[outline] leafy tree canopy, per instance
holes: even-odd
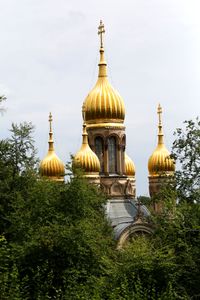
[[[176,138],[173,144],[173,150],[172,154],[176,161],[178,170],[176,172],[176,188],[178,195],[179,201],[200,202],[200,122],[199,117],[194,120],[184,121],[185,128],[178,128],[175,133]]]
[[[0,141],[0,294],[2,299],[109,299],[145,300],[150,299],[198,299],[199,293],[200,269],[199,248],[200,210],[197,196],[198,183],[191,188],[187,180],[191,173],[194,179],[200,175],[195,173],[199,168],[187,169],[192,163],[189,152],[198,164],[198,156],[192,152],[197,150],[194,145],[190,148],[187,143],[179,142],[180,137],[184,142],[186,138],[185,131],[179,130],[178,137],[174,144],[174,153],[176,159],[180,161],[182,167],[177,176],[177,191],[166,187],[158,196],[165,201],[166,207],[162,215],[152,216],[156,232],[151,236],[135,236],[121,251],[117,251],[112,229],[105,215],[104,207],[106,203],[106,199],[96,187],[90,185],[76,171],[76,177],[65,183],[60,183],[42,179],[37,175],[37,157],[32,136],[33,132],[33,126],[27,122],[19,125],[12,125],[11,138]],[[199,134],[197,122],[190,123],[186,122],[187,134],[192,138]],[[173,209],[178,192],[179,204]],[[144,202],[149,200],[143,197],[139,200]]]

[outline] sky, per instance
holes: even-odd
[[[8,137],[11,123],[32,122],[35,126],[34,136],[38,150],[38,154],[41,159],[46,155],[49,129],[48,114],[52,111],[55,146],[57,155],[65,162],[69,161],[70,154],[74,154],[80,149],[82,126],[81,107],[85,98],[94,85],[97,79],[99,52],[99,38],[96,32],[101,18],[105,25],[105,55],[108,65],[108,73],[110,82],[124,99],[126,110],[125,122],[127,139],[127,153],[134,161],[136,168],[136,187],[137,195],[148,195],[148,172],[147,168],[148,158],[156,147],[157,139],[157,126],[158,120],[156,110],[159,102],[163,108],[163,122],[166,146],[170,151],[174,138],[173,133],[176,128],[183,127],[183,120],[194,119],[200,113],[200,0],[84,0],[0,0],[0,95],[4,94],[7,98],[5,105],[6,111],[0,118],[0,138]]]

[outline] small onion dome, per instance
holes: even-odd
[[[102,38],[103,33],[105,32],[103,24],[101,20],[98,32],[100,36],[101,45],[100,46],[100,61],[98,65],[99,69],[98,79],[94,88],[90,91],[83,104],[85,115],[85,120],[86,124],[111,123],[123,123],[125,116],[125,109],[124,102],[122,98],[119,94],[111,85],[108,80],[107,75],[107,64],[104,58],[104,50]]]
[[[62,181],[64,180],[65,167],[63,163],[58,157],[54,151],[48,151],[48,153],[45,158],[41,161],[40,166],[40,172],[41,176],[48,177],[55,180]]]
[[[45,158],[41,161],[39,169],[40,175],[44,177],[48,177],[50,179],[57,181],[64,181],[65,166],[64,166],[63,162],[59,159],[54,150],[53,134],[52,129],[52,116],[50,112],[49,119],[50,126],[49,139],[49,147],[48,152]]]
[[[99,160],[97,156],[91,149],[88,143],[88,135],[86,129],[86,124],[84,124],[83,127],[83,132],[82,136],[83,138],[82,145],[80,149],[76,154],[73,161],[73,166],[76,167],[83,169],[85,177],[86,176],[99,176],[100,168],[100,164]]]
[[[135,176],[135,166],[133,162],[129,156],[125,153],[125,174],[128,176],[133,176],[131,177]]]
[[[161,118],[162,109],[159,103],[158,110],[159,119],[158,132],[158,143],[156,148],[153,153],[150,157],[148,163],[148,167],[149,175],[152,176],[169,175],[173,175],[175,170],[175,165],[174,160],[170,157],[170,153],[165,146],[164,143]]]
[[[150,157],[148,163],[149,176],[155,176],[164,174],[169,175],[173,175],[173,174],[175,170],[175,165],[173,159],[170,158],[170,153],[167,149],[164,144],[159,144],[153,153]]]

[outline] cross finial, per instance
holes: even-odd
[[[100,20],[100,24],[98,28],[98,35],[100,35],[100,47],[103,48],[103,35],[105,32],[104,24],[103,24],[102,20]]]
[[[159,125],[161,125],[161,120],[162,108],[159,102],[157,111],[159,118]]]
[[[49,117],[50,129],[50,133],[52,130],[52,122],[53,120],[51,112],[49,113]]]

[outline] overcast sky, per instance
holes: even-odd
[[[7,98],[6,113],[1,117],[0,138],[6,138],[12,122],[31,121],[35,126],[35,138],[39,156],[43,158],[47,152],[48,130],[48,113],[52,111],[56,153],[64,162],[68,161],[70,153],[75,153],[81,146],[81,106],[88,93],[95,83],[97,78],[99,51],[99,39],[97,32],[100,18],[104,21],[106,31],[105,40],[105,52],[110,82],[119,92],[124,100],[126,108],[126,117],[125,121],[127,138],[127,152],[136,165],[137,195],[148,195],[147,166],[148,159],[157,144],[157,106],[160,101],[163,108],[163,120],[166,146],[170,150],[173,140],[173,132],[177,127],[181,127],[184,120],[194,118],[199,114],[200,100],[200,0],[104,0],[100,1],[90,0],[0,0],[0,94],[5,94]]]

